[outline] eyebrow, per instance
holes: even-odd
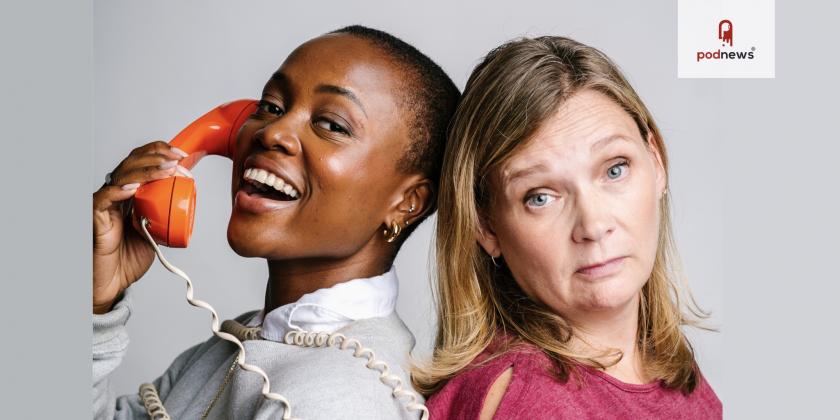
[[[537,172],[550,170],[544,163],[537,163],[537,164],[514,171],[509,175],[504,177],[505,184],[508,184],[518,178],[526,177]],[[633,142],[629,139],[621,134],[614,134],[605,137],[593,143],[590,149],[592,151],[605,147],[606,145],[615,141],[620,140],[628,142]]]
[[[279,70],[272,74],[270,81],[274,81],[284,86],[288,84],[288,77],[280,71]]]
[[[504,176],[504,183],[508,184],[512,183],[515,179],[520,178],[526,177],[536,172],[547,171],[548,167],[543,163],[539,163],[534,165],[514,171],[510,175]]]
[[[357,96],[349,89],[333,85],[329,85],[321,84],[316,87],[315,92],[319,93],[323,93],[336,94],[346,97],[356,104],[362,111],[367,118],[367,114],[361,102]]]
[[[620,134],[612,134],[597,141],[593,143],[590,150],[594,151],[597,149],[602,148],[608,144],[612,142],[617,140],[621,140],[629,142],[633,142],[631,140],[624,136]]]
[[[346,88],[334,85],[324,84],[320,84],[315,89],[315,93],[324,93],[341,95],[349,99],[359,107],[367,118],[367,114],[365,109],[358,97],[350,90]],[[278,83],[285,87],[289,84],[289,77],[280,71],[277,72],[273,73],[270,80]]]

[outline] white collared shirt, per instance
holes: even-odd
[[[299,300],[276,308],[265,315],[263,310],[248,322],[248,326],[262,325],[261,335],[264,339],[281,342],[288,331],[297,330],[332,333],[356,320],[387,316],[395,310],[398,292],[398,281],[395,268],[393,265],[388,272],[374,277],[354,279],[303,295]]]

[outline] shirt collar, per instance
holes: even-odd
[[[298,301],[275,308],[266,315],[263,309],[247,323],[248,327],[262,324],[261,336],[268,340],[282,342],[286,332],[293,330],[300,330],[331,333],[359,319],[387,316],[394,311],[398,293],[398,281],[395,268],[393,265],[386,273],[374,277],[353,279],[303,295]]]

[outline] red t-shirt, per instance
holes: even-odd
[[[479,367],[469,368],[454,377],[437,393],[430,397],[426,404],[430,411],[430,420],[473,420],[478,418],[486,396],[492,384],[508,367],[513,367],[512,378],[495,414],[494,419],[681,419],[722,419],[722,404],[701,374],[699,384],[691,394],[685,396],[678,390],[667,389],[661,386],[659,381],[647,384],[628,384],[596,369],[583,366],[578,369],[580,382],[573,376],[565,383],[558,381],[545,368],[551,365],[548,357],[533,347],[505,354]],[[484,352],[476,360],[485,360],[490,353]]]

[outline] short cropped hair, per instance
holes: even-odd
[[[409,147],[398,163],[398,169],[410,173],[421,173],[431,180],[437,190],[446,142],[448,125],[460,98],[460,91],[439,65],[411,45],[392,35],[383,31],[359,25],[352,25],[330,32],[330,34],[348,34],[366,40],[383,51],[405,75],[404,81],[406,85],[400,90],[402,105],[408,115]],[[399,239],[400,243],[420,224],[421,220],[407,227]],[[436,191],[430,209],[422,219],[436,211]]]

